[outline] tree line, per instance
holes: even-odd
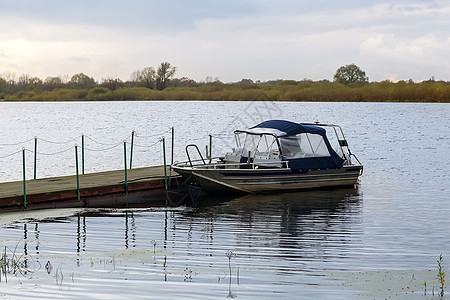
[[[354,64],[342,66],[336,71],[333,82],[327,80],[315,81],[304,79],[299,81],[291,80],[272,80],[264,82],[247,79],[231,83],[224,83],[217,79],[209,77],[204,82],[197,82],[187,77],[175,78],[176,68],[167,62],[163,62],[157,68],[147,67],[132,73],[129,81],[123,81],[115,77],[104,78],[101,82],[97,82],[91,77],[83,73],[78,73],[69,78],[64,76],[48,77],[44,80],[25,74],[16,79],[12,74],[6,73],[0,76],[0,101],[83,101],[94,100],[98,101],[107,100],[199,100],[278,101],[355,101],[362,102],[366,101],[413,102],[450,102],[450,82],[430,80],[417,83],[411,80],[406,81],[392,82],[387,80],[380,82],[370,82],[364,71]]]
[[[89,90],[98,87],[104,87],[110,90],[115,90],[122,87],[131,87],[140,86],[152,89],[162,90],[167,87],[170,80],[176,72],[176,68],[167,62],[162,62],[156,70],[154,67],[147,67],[141,70],[137,70],[131,74],[131,80],[124,82],[119,78],[110,77],[102,79],[101,83],[96,82],[94,78],[82,73],[74,74],[68,81],[67,76],[58,76],[54,77],[50,76],[43,80],[37,77],[34,77],[28,74],[23,74],[16,79],[14,74],[7,72],[0,76],[0,92],[3,96],[7,94],[11,95],[20,91],[32,91],[37,92],[50,91],[61,88],[76,89],[85,89]]]

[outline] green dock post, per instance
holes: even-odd
[[[131,140],[130,156],[130,169],[132,169],[132,164],[133,152],[134,138],[135,132],[134,130],[132,131]]]
[[[212,134],[209,134],[209,157],[212,158]]]
[[[84,157],[85,147],[84,137],[84,133],[82,136],[82,163],[81,161],[82,165],[82,174],[85,174],[85,166],[84,159],[85,161]]]
[[[172,127],[171,134],[171,165],[173,165],[174,161],[174,127]]]
[[[165,143],[165,139],[163,136],[162,140],[163,146],[163,153],[164,169],[165,186],[165,190],[169,189],[168,188],[167,179],[167,173],[166,166],[167,166],[166,162],[166,158]]]
[[[26,194],[26,171],[25,162],[26,164],[25,157],[25,148],[22,148],[22,152],[23,166],[23,198],[24,202],[23,202],[25,209],[27,205]]]
[[[75,156],[76,168],[76,172],[77,190],[77,198],[79,202],[80,200],[80,192],[79,175],[79,171],[78,154],[78,147],[79,146],[75,145]]]
[[[34,175],[33,179],[36,179],[37,169],[37,137],[35,137],[34,150]]]
[[[128,189],[127,172],[127,167],[126,150],[126,141],[124,141],[124,163],[125,179],[125,194],[128,195]]]
[[[167,192],[168,188],[167,171],[166,162],[165,142],[165,139],[163,136],[162,140],[163,148],[163,152],[164,170],[164,177],[165,189]],[[167,194],[166,196],[166,200],[165,205],[167,209],[168,203]]]

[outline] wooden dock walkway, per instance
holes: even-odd
[[[46,178],[26,181],[26,206],[24,200],[23,181],[0,183],[0,211],[21,210],[37,208],[76,207],[109,207],[126,206],[130,203],[140,203],[151,202],[163,204],[167,195],[165,190],[164,171],[164,166],[127,169],[128,194],[126,194],[125,175],[124,170],[110,171],[79,175],[80,201],[78,199],[76,175],[59,177]],[[167,167],[168,184],[170,188],[178,188],[178,180],[181,176],[172,171]]]

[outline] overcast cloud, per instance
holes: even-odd
[[[43,78],[47,76],[70,75],[82,72],[97,79],[113,76],[128,80],[132,71],[167,61],[177,67],[176,77],[189,77],[199,81],[211,76],[227,82],[248,78],[255,80],[288,79],[300,80],[306,78],[317,80],[326,79],[331,80],[336,69],[345,64],[355,63],[365,71],[371,81],[410,79],[425,80],[433,76],[437,79],[450,80],[450,0],[432,1],[366,1],[226,0],[119,1],[47,0],[10,1],[0,0],[0,73],[13,72],[18,76],[25,73]]]

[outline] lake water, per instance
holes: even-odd
[[[16,273],[2,274],[0,297],[7,298],[121,299],[125,297],[167,299],[288,299],[411,298],[430,299],[433,285],[438,290],[436,261],[441,253],[448,270],[450,258],[450,158],[450,104],[383,103],[172,102],[86,102],[82,103],[0,103],[0,182],[22,180],[22,147],[26,154],[26,177],[32,179],[34,170],[34,137],[38,140],[37,178],[75,174],[74,144],[81,145],[81,135],[85,136],[85,170],[91,172],[123,168],[123,142],[127,140],[127,154],[129,158],[131,132],[135,130],[133,167],[162,164],[162,144],[159,137],[166,136],[167,158],[171,162],[171,127],[175,127],[174,160],[185,160],[184,145],[195,142],[203,149],[209,142],[208,134],[213,134],[213,156],[228,150],[230,142],[229,136],[234,129],[252,126],[265,119],[284,119],[301,122],[317,121],[341,125],[352,150],[364,165],[364,174],[355,188],[267,195],[232,197],[220,199],[207,197],[198,208],[182,207],[165,210],[155,208],[102,210],[72,209],[11,213],[0,213],[0,252],[21,264]],[[427,281],[428,293],[424,297],[424,281]],[[380,273],[392,279],[383,282]]]

